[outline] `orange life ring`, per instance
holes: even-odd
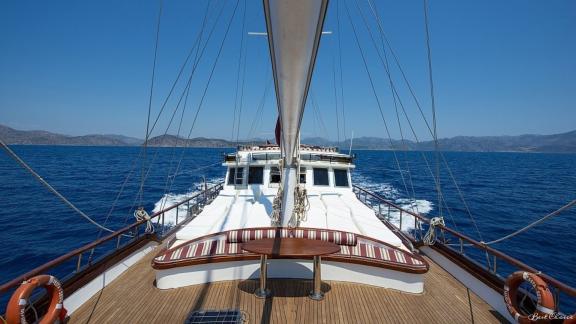
[[[537,275],[533,273],[521,271],[517,271],[510,275],[505,282],[504,293],[505,302],[508,310],[518,323],[534,323],[530,319],[530,315],[524,315],[519,312],[516,297],[520,284],[525,281],[531,284],[536,292],[537,298],[537,302],[535,314],[544,316],[555,314],[555,303],[554,298],[545,281]]]
[[[45,287],[49,293],[50,303],[46,315],[39,320],[39,324],[46,324],[53,323],[57,320],[62,320],[66,313],[63,307],[63,292],[61,284],[55,277],[48,275],[39,275],[23,282],[17,289],[9,300],[6,311],[6,319],[9,324],[26,324],[27,322],[25,314],[29,298],[34,290],[39,287]]]

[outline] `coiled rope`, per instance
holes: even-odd
[[[429,224],[429,228],[423,239],[423,243],[428,246],[433,245],[434,245],[437,239],[436,232],[436,226],[440,225],[445,227],[445,223],[443,217],[435,217],[431,219]]]
[[[146,223],[145,233],[149,233],[150,234],[154,233],[155,229],[152,222],[151,223],[151,218],[147,212],[145,211],[143,207],[139,207],[134,213],[134,216],[138,222],[144,221],[145,219]]]
[[[277,192],[276,196],[274,197],[273,204],[273,210],[271,216],[272,227],[273,226],[278,226],[280,222],[280,217],[282,205],[282,199],[283,191],[281,187],[280,187]]]
[[[101,225],[79,209],[53,187],[37,173],[12,150],[8,146],[1,138],[0,141],[0,145],[8,154],[8,155],[24,168],[27,171],[31,174],[43,185],[51,192],[63,201],[67,205],[84,218],[91,223],[101,229],[109,232],[113,233],[114,231],[106,227]]]
[[[290,228],[294,228],[299,226],[301,222],[305,222],[307,218],[307,213],[310,207],[310,205],[307,194],[307,190],[301,185],[297,185],[294,190],[294,207],[289,224],[288,224]]]
[[[280,217],[281,217],[282,202],[283,190],[283,179],[282,175],[283,171],[283,162],[281,159],[279,162],[278,168],[280,175],[280,179],[279,188],[275,197],[273,201],[273,210],[271,216],[271,225],[274,226],[280,226],[281,221]]]

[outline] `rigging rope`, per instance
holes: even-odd
[[[314,92],[312,90],[310,95],[313,108],[314,108],[315,116],[318,122],[321,127],[321,131],[323,132],[323,136],[328,137],[328,132],[318,104],[315,98]]]
[[[190,77],[188,79],[186,87],[189,88],[193,77],[195,75],[196,69],[200,61],[204,55],[205,50],[209,42],[218,23],[226,6],[226,2],[225,1],[218,13],[216,20],[213,25],[210,31],[207,39],[203,46],[199,56],[197,51],[196,57],[197,59],[194,64],[191,73]],[[145,175],[144,180],[145,182],[148,177],[159,152],[159,150],[157,149]],[[176,169],[176,174],[178,171],[184,154],[184,150],[181,155],[180,160]],[[163,106],[156,119],[158,120],[165,106]],[[180,97],[179,101],[180,103],[184,95],[187,91],[185,90]],[[193,125],[186,139],[190,139],[192,128],[194,127]],[[131,209],[133,210],[136,204],[136,200],[135,200]],[[156,124],[153,124],[150,130],[152,132]],[[124,222],[126,223],[129,215],[127,215]],[[198,35],[201,36],[203,28]],[[166,135],[168,131],[168,127],[164,134]],[[185,147],[188,147],[189,143],[186,143]],[[176,82],[180,79],[178,77],[175,82]],[[206,10],[208,10],[208,5]],[[185,66],[184,64],[182,68]]]
[[[202,96],[197,109],[191,126],[189,131],[177,165],[174,174],[177,175],[184,157],[185,149],[190,146],[189,140],[196,123],[200,111],[203,106],[204,100],[218,62],[226,39],[228,35],[232,22],[236,14],[239,2],[238,0],[228,23],[225,34],[222,40],[208,79],[204,88]],[[224,4],[220,11],[216,22],[211,30],[198,59],[195,64],[187,84],[187,88],[189,87],[197,65],[202,57],[205,49],[219,20],[225,6]],[[180,98],[178,105],[179,105],[184,95],[188,93],[188,89],[185,89]],[[170,186],[171,187],[176,177],[174,177]],[[186,103],[183,108],[186,109]],[[168,131],[167,127],[166,133]],[[158,153],[157,149],[156,153]]]
[[[390,71],[390,67],[388,59],[388,54],[385,47],[384,40],[381,33],[379,33],[381,46],[383,51],[384,65],[389,82],[389,86],[392,93],[393,103],[395,110],[396,119],[401,139],[402,146],[404,153],[404,158],[412,195],[412,202],[411,206],[413,211],[414,211],[418,214],[420,214],[419,208],[416,202],[416,197],[412,175],[409,164],[407,150],[408,152],[408,146],[405,139],[399,112],[398,109],[398,102],[400,98],[397,99],[396,93],[394,91],[394,83]],[[417,226],[421,231],[420,223],[421,222],[417,221]],[[409,197],[410,195],[408,192],[407,194]]]
[[[437,131],[437,121],[435,100],[434,91],[433,72],[432,67],[431,50],[429,30],[428,5],[428,0],[423,0],[424,10],[426,42],[427,54],[429,81],[430,92],[432,113],[433,121],[433,135],[435,151],[436,163],[436,176],[438,179],[437,183],[437,187],[439,207],[439,215],[442,216],[441,193],[440,168],[439,149]]]
[[[79,209],[45,180],[37,173],[12,150],[8,146],[1,138],[0,140],[0,146],[7,152],[9,156],[13,159],[32,175],[51,192],[63,201],[67,205],[84,218],[88,221],[96,226],[101,229],[110,232],[115,232],[107,227],[101,225]]]
[[[143,146],[143,157],[141,167],[141,180],[139,192],[140,198],[140,205],[142,205],[144,192],[145,174],[144,170],[146,166],[147,154],[147,149],[150,132],[149,133],[150,122],[150,118],[152,106],[153,93],[156,68],[157,56],[159,40],[160,29],[163,6],[163,0],[159,0],[160,6],[157,20],[155,44],[153,64],[152,71],[150,91],[149,98],[147,119],[146,130],[145,138]]]
[[[267,75],[265,79],[267,81],[265,85],[265,89],[263,94],[260,100],[258,107],[251,124],[250,129],[248,133],[248,139],[256,137],[256,129],[260,129],[262,123],[263,117],[263,109],[270,89],[273,83],[273,78],[269,69]]]
[[[487,245],[495,244],[515,236],[543,222],[548,219],[561,213],[571,208],[576,205],[576,199],[570,202],[562,207],[551,213],[545,216],[514,232],[501,238],[492,241],[486,242],[480,242]]]
[[[332,66],[333,82],[333,86],[335,102],[335,106],[336,114],[335,112],[336,117],[337,135],[337,142],[339,146],[340,140],[340,126],[339,117],[338,102],[338,98],[336,82],[336,74],[335,57],[333,53],[332,58]]]
[[[240,30],[241,35],[240,40],[240,47],[239,51],[237,71],[236,78],[236,83],[234,103],[234,108],[231,141],[233,141],[236,128],[236,120],[239,103],[239,94],[241,81],[242,64],[245,52],[244,53],[245,39],[246,12],[246,1],[244,1],[244,7],[242,19],[242,27]],[[243,90],[244,83],[245,69],[242,80],[242,88]],[[241,116],[239,114],[238,118],[239,120]],[[241,107],[240,110],[241,113]]]
[[[244,52],[242,78],[241,86],[240,90],[239,109],[236,131],[236,144],[238,147],[239,141],[239,135],[241,122],[242,112],[244,100],[244,94],[246,74],[246,65],[247,67],[246,61],[248,53],[248,47],[245,43]],[[243,28],[242,30],[243,34],[242,37],[244,37],[245,30],[246,10],[246,0],[244,0]]]
[[[373,94],[376,100],[377,104],[385,129],[397,168],[400,174],[403,185],[407,195],[409,196],[409,194],[404,176],[396,152],[396,148],[391,138],[391,134],[385,117],[383,111],[380,100],[378,96],[372,76],[368,67],[368,64],[362,48],[360,44],[356,29],[351,17],[349,9],[346,3],[345,4],[346,12],[352,27],[353,33],[364,64],[365,70],[368,76]],[[355,3],[358,10],[367,28],[367,23],[365,18],[363,14],[358,5],[358,0]],[[373,43],[376,48],[374,39],[369,28],[368,30],[370,35]],[[379,57],[380,55],[379,51],[378,53]]]
[[[393,89],[394,85],[389,71],[388,62],[386,55],[385,48],[384,48],[384,57],[381,55],[375,40],[371,29],[358,3],[358,0],[356,0],[356,7],[361,16],[364,23],[365,27],[368,31],[371,40],[380,60],[383,65],[387,75],[395,109],[400,134],[402,141],[402,145],[405,146],[405,143],[399,116],[398,111],[396,96]],[[387,127],[386,128],[390,144],[392,146],[395,160],[398,170],[400,173],[401,179],[407,196],[410,197],[410,193],[403,174],[403,170],[401,168],[399,160],[395,152],[395,147],[392,142],[390,134]],[[412,199],[415,203],[415,196],[414,189],[411,176],[409,170],[408,171],[409,177],[410,182],[412,186],[412,191],[414,194]],[[410,208],[414,211],[414,204],[410,204]],[[407,162],[407,169],[409,169]],[[416,212],[418,212],[416,207]],[[373,94],[376,96],[376,93]]]
[[[339,66],[340,88],[340,94],[341,98],[340,102],[342,113],[342,122],[343,126],[344,142],[346,139],[346,119],[344,101],[344,86],[343,81],[342,58],[341,38],[340,19],[340,1],[337,1],[337,12],[336,16],[337,20],[338,36],[338,50]],[[350,139],[350,145],[352,140]]]
[[[207,40],[204,44],[200,53],[200,57],[198,57],[198,49],[201,43],[202,39],[202,34],[204,30],[205,24],[208,20],[203,20],[202,27],[197,36],[193,46],[190,49],[185,61],[180,68],[177,78],[174,81],[169,92],[162,105],[157,115],[154,122],[150,128],[149,133],[152,133],[156,126],[174,90],[192,54],[196,52],[193,66],[191,74],[194,75],[199,61],[203,55],[208,43],[212,36],[213,32],[218,25],[218,22],[224,10],[226,3],[223,4],[217,16],[216,21],[212,27]],[[208,2],[205,14],[205,19],[210,11],[210,2]]]
[[[376,7],[372,0],[368,0],[371,11],[377,23],[381,38],[385,41],[389,51],[393,58],[413,99],[425,123],[430,134],[433,135],[432,129],[426,117],[420,104],[399,60],[392,47],[383,29],[381,20]],[[402,110],[404,116],[414,137],[417,144],[421,143],[410,120],[405,107],[401,99],[395,86],[393,86],[394,95],[395,95]],[[421,150],[420,153],[426,165],[426,166],[436,185],[439,180],[434,173],[426,156]],[[470,219],[473,224],[480,239],[482,239],[482,236],[474,219],[468,207],[466,210]],[[455,228],[458,229],[451,212],[445,199],[441,198],[442,202],[443,202]],[[454,177],[451,175],[451,179],[456,187],[458,189],[460,189]],[[460,198],[467,207],[467,205],[461,192],[460,193]],[[443,153],[439,152],[444,161],[445,159]],[[446,169],[450,169],[449,165],[445,162]],[[448,173],[452,175],[451,169]],[[386,70],[389,75],[390,71]]]

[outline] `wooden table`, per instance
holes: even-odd
[[[260,277],[260,283],[259,288],[255,290],[255,295],[260,298],[265,298],[270,296],[270,291],[266,288],[267,270],[267,257],[271,256],[276,258],[287,257],[301,257],[303,258],[314,257],[314,265],[313,269],[314,275],[314,280],[313,289],[310,293],[309,298],[316,300],[322,300],[324,296],[321,290],[321,256],[336,253],[340,251],[340,246],[331,242],[301,238],[274,238],[270,239],[253,240],[246,243],[242,244],[242,249],[249,252],[260,254],[261,258]]]

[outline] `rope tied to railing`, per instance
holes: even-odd
[[[436,232],[436,226],[440,225],[441,226],[445,226],[445,223],[443,217],[432,217],[434,218],[430,219],[429,228],[423,239],[423,243],[428,246],[433,245],[434,245],[437,239]]]
[[[150,233],[148,234],[154,233],[155,229],[151,220],[151,216],[143,209],[145,208],[141,206],[134,212],[134,216],[138,222],[146,221],[146,224],[145,233]]]

